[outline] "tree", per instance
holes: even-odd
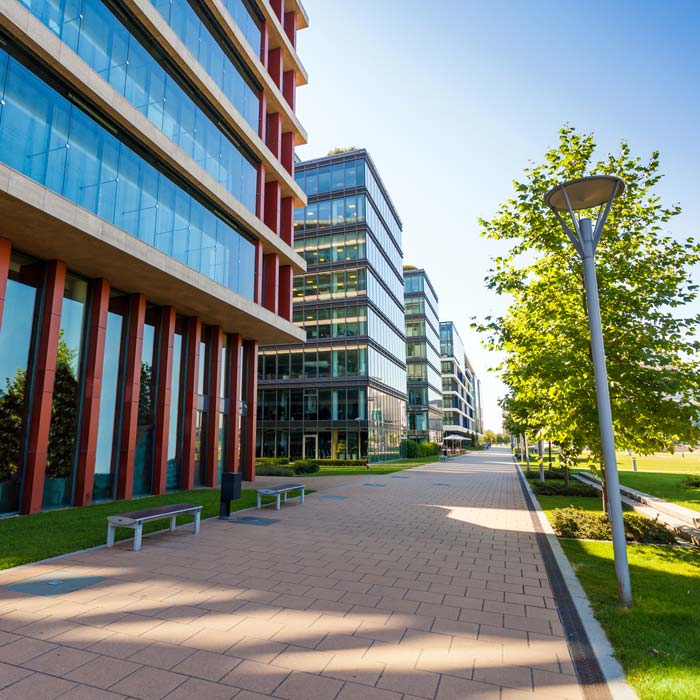
[[[356,146],[350,146],[348,147],[337,147],[330,150],[327,154],[327,156],[331,156],[338,155],[358,150]]]
[[[525,424],[529,435],[558,442],[566,466],[586,445],[599,462],[601,451],[581,262],[542,197],[557,184],[589,174],[614,174],[626,180],[626,193],[615,201],[596,255],[615,433],[618,447],[644,454],[672,448],[674,440],[696,441],[699,435],[697,402],[700,386],[697,332],[700,319],[683,308],[697,296],[697,288],[691,281],[689,271],[700,259],[700,245],[691,238],[680,242],[663,231],[669,221],[680,213],[680,206],[663,204],[654,189],[661,178],[658,151],[646,159],[633,155],[627,142],[620,143],[619,151],[594,161],[595,138],[567,126],[559,132],[559,146],[548,151],[542,163],[527,167],[523,181],[514,183],[515,195],[501,206],[493,219],[480,221],[485,237],[508,242],[509,252],[496,258],[486,280],[489,288],[512,299],[507,312],[502,317],[489,317],[475,326],[486,334],[486,345],[505,354],[499,371],[510,392],[505,406],[519,424]]]

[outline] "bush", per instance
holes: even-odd
[[[587,511],[578,508],[570,507],[561,509],[554,509],[551,514],[551,522],[554,532],[560,537],[579,539],[612,540],[610,524],[607,515],[603,513]],[[635,513],[624,513],[623,516],[627,540],[642,543],[675,543],[675,535],[662,524]]]
[[[320,471],[320,467],[317,461],[309,460],[299,460],[292,463],[291,468],[296,475],[316,473]]]
[[[285,476],[290,477],[295,475],[295,472],[290,468],[279,465],[271,464],[262,464],[256,467],[256,474],[259,476]]]
[[[257,457],[256,460],[256,465],[276,465],[281,466],[289,464],[289,459],[282,457],[277,458],[269,457]]]
[[[417,457],[427,457],[437,455],[440,453],[440,447],[437,443],[429,442],[423,442],[417,444],[418,452]]]
[[[405,444],[405,453],[407,458],[414,458],[419,456],[418,451],[419,453],[419,445],[416,441],[412,440],[406,440],[404,444]]]
[[[593,487],[574,481],[570,482],[569,488],[562,483],[542,483],[538,481],[530,484],[537,495],[562,496],[600,497],[600,492]]]
[[[357,466],[366,467],[367,465],[367,460],[361,460],[323,459],[319,459],[315,460],[319,465],[324,466],[338,466],[359,467]]]
[[[559,481],[564,480],[564,471],[561,469],[553,469],[551,473],[549,472],[547,467],[545,466],[544,476],[545,474],[545,480],[557,480]],[[530,472],[524,471],[526,478],[532,481],[539,481],[539,465],[532,467],[531,468]]]
[[[686,488],[700,488],[700,476],[688,476],[684,481],[682,485]]]

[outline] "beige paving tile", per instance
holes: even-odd
[[[360,657],[355,651],[338,652],[325,667],[323,670],[323,675],[346,681],[372,686],[376,684],[385,668],[385,664],[377,662],[372,662]]]
[[[60,646],[38,657],[32,659],[23,663],[23,667],[51,675],[62,676],[90,661],[98,657],[96,654],[68,647],[64,647]]]
[[[0,661],[16,665],[20,665],[27,661],[56,648],[55,644],[50,643],[30,638],[22,638],[4,645],[0,647]]]
[[[437,693],[436,700],[501,700],[501,691],[499,686],[482,683],[475,681],[444,675],[441,678]]]
[[[66,693],[60,696],[60,700],[125,700],[125,696],[105,690],[83,685],[77,685]]]
[[[232,687],[195,678],[191,678],[167,695],[163,700],[231,700],[234,696],[239,697],[238,690]]]
[[[112,686],[111,690],[141,700],[159,700],[186,681],[187,677],[160,669],[142,667]]]
[[[277,656],[287,648],[286,644],[265,639],[261,639],[253,637],[244,637],[228,650],[226,654],[262,663],[270,663]]]
[[[407,697],[395,692],[369,687],[365,685],[359,685],[355,683],[346,683],[335,700],[401,700]]]
[[[289,670],[247,660],[244,660],[225,676],[221,679],[222,683],[234,686],[243,689],[265,694],[271,694],[289,674]]]
[[[321,673],[332,659],[334,655],[329,652],[314,650],[290,645],[285,650],[275,657],[272,662],[275,666],[279,666],[292,670],[313,673]]]
[[[100,656],[66,675],[66,678],[83,684],[95,686],[99,688],[107,689],[122,679],[138,670],[141,666],[138,664],[123,660],[104,656]]]
[[[126,659],[148,647],[152,643],[148,640],[143,638],[117,633],[99,641],[88,648],[90,652],[122,659]]]
[[[295,672],[290,675],[280,686],[275,692],[275,697],[282,698],[286,700],[334,700],[342,687],[343,683],[337,680],[307,673]]]
[[[138,651],[129,658],[129,660],[145,665],[165,670],[169,670],[195,653],[193,649],[181,646],[161,643],[154,643],[142,650]]]
[[[241,659],[230,656],[204,651],[197,651],[186,659],[172,668],[173,671],[181,674],[211,681],[218,681],[237,666],[241,663]]]
[[[55,677],[39,673],[34,673],[19,681],[0,690],[0,700],[54,700],[71,689],[76,684]]]
[[[430,672],[403,668],[397,669],[389,666],[384,672],[378,682],[376,687],[403,693],[410,693],[419,697],[433,699],[437,689],[440,678],[439,674]]]
[[[10,685],[32,674],[32,671],[0,662],[0,690],[5,687]]]

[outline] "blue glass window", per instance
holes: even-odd
[[[254,245],[122,143],[17,61],[0,50],[0,154],[6,164],[214,280],[249,299],[253,298],[254,274]]]

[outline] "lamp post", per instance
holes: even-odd
[[[614,199],[622,194],[625,188],[624,180],[613,176],[591,176],[564,183],[550,190],[544,197],[544,201],[553,211],[583,262],[584,278],[596,391],[602,451],[604,464],[609,517],[611,525],[615,567],[620,603],[627,608],[632,602],[632,595],[619,485],[604,344],[594,255]],[[580,218],[576,212],[598,208],[594,227],[591,218]],[[571,220],[570,227],[560,213],[568,214]]]

